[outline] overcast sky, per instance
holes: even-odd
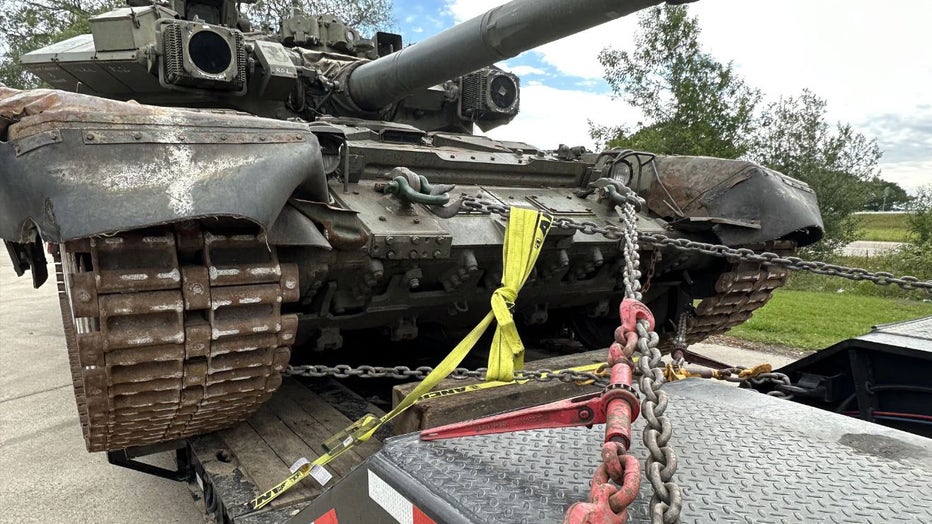
[[[702,45],[721,61],[731,61],[748,83],[761,89],[768,100],[797,95],[805,87],[828,100],[829,119],[852,123],[861,132],[876,139],[884,153],[881,161],[882,177],[896,182],[911,192],[920,186],[932,183],[932,27],[932,2],[923,0],[900,0],[885,2],[862,0],[702,0],[689,6],[700,19]],[[523,54],[503,64],[522,78],[521,113],[510,125],[491,131],[492,137],[518,139],[546,148],[554,148],[560,143],[589,145],[587,119],[602,124],[635,123],[638,114],[620,100],[613,100],[596,57],[599,50],[609,45],[622,49],[632,49],[637,17],[632,15]],[[395,0],[395,20],[407,43],[416,42],[504,2],[500,0]]]

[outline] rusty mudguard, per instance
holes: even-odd
[[[35,242],[37,232],[45,242],[57,242],[209,216],[243,217],[269,230],[296,189],[303,198],[326,202],[327,192],[319,143],[303,124],[217,111],[200,111],[155,107],[51,90],[19,91],[0,86],[0,238],[19,243]]]

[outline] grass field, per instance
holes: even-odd
[[[728,334],[737,338],[754,342],[810,350],[821,349],[842,340],[867,333],[873,325],[910,319],[932,315],[932,295],[922,291],[907,291],[892,285],[879,286],[867,281],[855,281],[803,272],[791,272],[787,287],[776,292],[772,300],[754,315],[750,321],[732,330]],[[898,250],[869,257],[830,256],[824,261],[845,266],[863,268],[872,272],[888,271],[896,275],[911,275],[923,280],[932,279],[932,253],[927,249],[908,245]],[[907,217],[905,213],[861,214],[861,240],[908,242]]]
[[[888,241],[905,242],[908,238],[907,217],[906,213],[859,214],[858,217],[861,222],[861,231],[860,240],[875,241]]]
[[[754,313],[750,321],[730,331],[728,335],[746,340],[768,344],[776,344],[793,348],[812,350],[821,349],[842,340],[867,333],[873,325],[917,318],[932,315],[932,303],[913,300],[896,299],[840,293],[781,289],[776,291],[771,301],[763,308]]]
[[[921,280],[932,280],[932,250],[920,247],[908,245],[898,250],[869,257],[835,255],[824,258],[823,261],[848,267],[861,268],[870,272],[888,272],[898,276],[908,275],[916,277]],[[821,275],[803,271],[792,271],[786,289],[801,291],[817,291],[835,294],[840,290],[847,294],[870,295],[895,299],[904,298],[920,301],[932,298],[928,292],[916,290],[906,291],[894,285],[880,286],[867,281],[854,281],[846,279]]]

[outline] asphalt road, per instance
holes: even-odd
[[[54,267],[49,267],[51,281],[37,290],[32,289],[29,275],[17,278],[4,251],[0,265],[0,501],[0,523],[200,523],[205,521],[185,484],[165,480],[110,465],[104,453],[86,453],[74,400],[54,281]]]
[[[205,519],[185,485],[110,465],[102,453],[91,454],[86,452],[75,406],[54,281],[54,268],[49,267],[51,281],[38,290],[32,289],[29,275],[17,278],[5,253],[0,254],[0,407],[0,499],[4,502],[0,511],[0,523],[202,523]],[[777,368],[793,360],[783,356],[721,346],[698,344],[691,349],[713,358],[734,364],[749,366],[768,361]],[[167,454],[161,465],[170,466]]]
[[[895,249],[903,245],[903,243],[899,242],[873,241],[856,241],[848,244],[842,248],[843,255],[852,256],[869,257],[879,255]]]

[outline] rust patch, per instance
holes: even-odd
[[[335,249],[348,250],[359,249],[369,241],[369,236],[358,219],[357,212],[334,207],[322,203],[293,199],[289,202],[311,220],[323,228],[326,238]]]

